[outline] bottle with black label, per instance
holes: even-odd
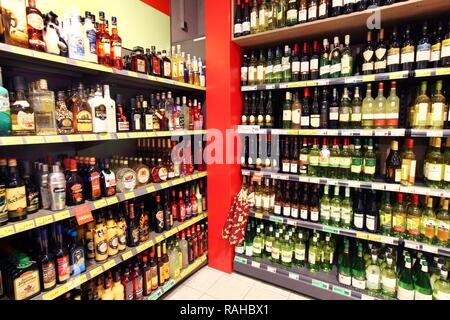
[[[83,193],[83,180],[77,172],[77,161],[72,159],[69,161],[70,165],[69,169],[70,171],[67,177],[67,181],[66,186],[67,193],[66,202],[68,206],[73,206],[83,204],[85,200]]]
[[[127,227],[127,237],[128,243],[127,243],[129,247],[134,247],[138,245],[139,243],[139,228],[138,221],[136,221],[135,213],[134,208],[134,203],[130,203],[129,206],[129,213]]]
[[[116,193],[116,178],[114,173],[111,169],[110,171],[110,166],[108,161],[106,158],[103,163],[101,173],[100,172],[101,192],[103,197],[110,197],[115,195]]]
[[[27,209],[26,189],[25,184],[22,178],[21,178],[17,169],[17,163],[16,159],[8,159],[9,177],[6,184],[6,200],[7,204],[8,216],[9,221],[16,221],[26,219],[27,215]]]
[[[399,41],[397,36],[398,32],[396,26],[394,26],[392,33],[388,51],[387,52],[387,68],[388,72],[395,72],[400,70],[400,49],[401,45]]]
[[[23,164],[22,169],[22,177],[23,177],[26,189],[27,203],[27,213],[30,214],[37,212],[39,209],[39,189],[38,187],[34,185],[30,178],[31,174],[31,164],[29,161],[25,161],[21,164]]]
[[[154,209],[155,211],[155,223],[156,221],[155,232],[158,233],[162,233],[164,230],[164,211],[161,205],[161,199],[160,195],[157,195],[156,198],[156,208]]]
[[[68,234],[69,238],[70,238],[69,243],[69,251],[70,269],[70,273],[71,277],[76,276],[86,271],[85,256],[85,252],[83,246],[79,244],[79,239],[77,230],[70,230]]]

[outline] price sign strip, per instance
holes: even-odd
[[[147,241],[134,248],[130,248],[120,253],[116,256],[109,258],[103,262],[95,263],[95,262],[88,266],[84,273],[71,279],[65,284],[59,285],[54,289],[49,292],[42,293],[31,300],[52,300],[59,296],[97,276],[123,262],[135,256],[141,252],[146,250],[152,246],[168,238],[180,230],[180,225],[160,235],[152,235],[150,239]],[[207,212],[199,216],[184,223],[185,227],[192,225],[208,216]],[[189,273],[193,271],[188,268],[194,269],[206,260],[206,254],[200,258],[193,264],[186,269]]]
[[[29,216],[26,220],[17,222],[9,223],[6,226],[0,227],[0,238],[2,238],[53,223],[54,222],[64,220],[75,216],[75,212],[77,208],[83,206],[84,204],[80,206],[69,207],[63,211],[55,212],[47,210],[42,210],[34,214]],[[94,201],[87,201],[90,210],[92,211],[147,194],[154,192],[193,180],[202,178],[207,176],[207,172],[200,172],[189,176],[183,177],[163,183],[154,183],[141,187],[130,192],[120,193],[115,196]]]
[[[372,182],[364,181],[348,180],[319,177],[302,176],[297,174],[279,173],[274,173],[262,170],[261,171],[257,170],[241,169],[241,174],[249,176],[256,175],[264,175],[269,174],[271,179],[280,180],[298,181],[302,182],[318,184],[328,184],[354,188],[360,188],[372,190],[389,191],[431,196],[447,198],[450,198],[450,189],[439,189],[431,188],[419,185],[405,187],[398,184],[392,184],[376,181]]]
[[[340,296],[345,296],[354,299],[361,300],[365,296],[364,291],[357,291],[352,288],[335,283],[330,283],[320,279],[314,278],[309,274],[300,269],[289,268],[277,264],[273,264],[264,260],[256,259],[239,254],[236,254],[234,260],[235,263],[249,266],[256,269],[260,269],[268,273],[262,279],[270,283],[280,284],[278,280],[272,278],[271,274],[275,274],[289,278],[289,281],[299,282],[326,290],[328,290]],[[380,297],[372,297],[373,299],[382,300]],[[249,276],[254,276],[254,274]]]

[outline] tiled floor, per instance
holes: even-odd
[[[309,300],[310,298],[299,295],[292,292],[236,273],[228,274],[209,267],[204,267],[163,298],[169,300]]]

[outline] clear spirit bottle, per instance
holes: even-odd
[[[35,83],[37,89],[34,94],[32,99],[32,103],[35,114],[36,126],[36,135],[57,135],[55,112],[55,97],[53,91],[48,90],[48,85],[47,80],[41,79]]]

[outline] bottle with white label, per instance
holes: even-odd
[[[329,195],[329,185],[325,185],[324,188],[324,193],[320,201],[320,223],[327,225],[330,223],[330,213],[331,207]]]
[[[314,233],[313,237],[312,242],[309,246],[308,255],[308,268],[311,272],[315,272],[319,271],[320,267],[320,255],[321,251],[318,242],[318,235]]]
[[[296,267],[301,268],[305,266],[306,252],[306,246],[303,232],[300,230],[298,234],[297,240],[295,244],[294,251],[294,257],[293,262]]]
[[[50,201],[50,210],[55,211],[63,210],[66,205],[66,181],[63,172],[61,172],[61,168],[57,165],[52,165],[52,171],[48,177],[48,189]]]
[[[98,62],[96,42],[97,40],[97,35],[95,27],[92,21],[92,16],[90,12],[86,10],[85,15],[85,22],[83,26],[83,31],[85,36],[85,40],[84,40],[86,60],[87,61],[94,63]]]
[[[85,45],[85,41],[86,37],[81,24],[80,19],[78,12],[74,8],[70,21],[70,28],[68,32],[68,37],[69,57],[73,59],[82,60],[86,60]]]
[[[104,104],[106,108],[107,120],[107,132],[110,133],[114,133],[117,131],[116,126],[116,102],[111,98],[110,93],[110,89],[109,85],[104,85],[103,87],[104,99]]]
[[[367,281],[366,283],[369,293],[373,294],[377,294],[380,292],[381,288],[381,270],[377,262],[377,255],[375,251],[373,251],[371,257],[371,263],[366,269],[366,275]]]
[[[448,114],[448,110],[447,102],[445,97],[442,93],[443,84],[442,80],[438,80],[436,84],[436,88],[431,100],[431,106],[430,113],[428,116],[427,122],[431,129],[443,129],[446,116],[446,110]]]
[[[253,247],[252,252],[254,257],[261,257],[262,255],[262,251],[264,247],[263,243],[263,239],[261,235],[261,231],[259,227],[256,230],[256,234],[253,240]]]
[[[411,269],[411,259],[409,255],[404,256],[405,261],[405,265],[403,271],[402,271],[398,280],[397,293],[397,299],[402,300],[414,300],[415,293],[414,286]]]
[[[443,155],[441,152],[441,138],[437,137],[435,138],[431,138],[431,149],[426,155],[424,162],[424,177],[426,185],[431,188],[441,188],[442,182],[444,175],[445,164]]]
[[[388,254],[386,258],[386,265],[384,268],[381,273],[381,287],[382,293],[383,295],[392,298],[396,298],[397,278],[394,268],[392,266],[393,262],[392,255]]]
[[[431,105],[431,100],[427,94],[427,82],[423,81],[421,84],[420,92],[415,101],[415,103],[410,112],[410,121],[412,129],[423,129],[427,128],[428,122],[428,117],[430,113]]]
[[[292,263],[294,250],[294,245],[293,241],[290,240],[290,237],[287,233],[284,237],[284,240],[281,247],[281,264],[287,267],[290,267]]]
[[[416,54],[416,69],[424,69],[429,67],[431,56],[431,42],[430,38],[428,34],[428,23],[426,20],[423,24],[422,29],[422,36],[417,45]]]
[[[93,132],[97,133],[101,133],[108,132],[108,125],[107,112],[104,98],[103,97],[101,86],[97,84],[96,91],[92,97],[87,101],[91,107],[91,112],[93,120]]]

